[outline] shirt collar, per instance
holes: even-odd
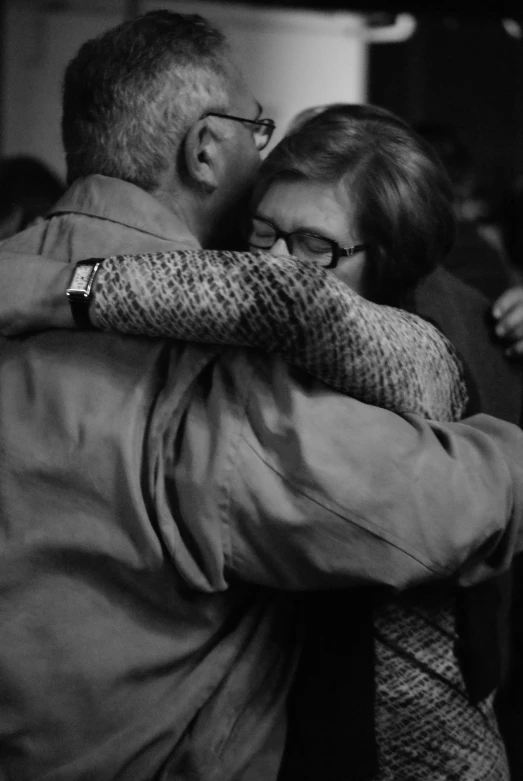
[[[77,213],[108,220],[163,239],[183,244],[192,249],[200,249],[200,244],[180,218],[171,212],[153,196],[136,186],[119,179],[98,175],[93,175],[76,181],[49,212],[48,216],[67,212]]]

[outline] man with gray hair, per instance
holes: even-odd
[[[216,225],[224,221],[245,193],[260,162],[259,150],[269,139],[274,125],[268,120],[260,120],[261,108],[251,95],[240,73],[231,61],[225,37],[199,17],[156,12],[136,22],[129,22],[99,38],[85,43],[65,71],[62,130],[69,185],[90,175],[102,175],[132,184],[151,195],[171,213],[183,218],[184,226],[202,241],[207,242]],[[214,171],[214,149],[219,147],[224,170]],[[241,122],[224,121],[222,114],[240,116]],[[216,187],[218,173],[228,185]],[[115,183],[96,182],[102,188]],[[196,246],[193,238],[188,246]],[[183,143],[185,154],[179,152]]]
[[[299,380],[278,358],[244,350],[83,331],[50,331],[0,342],[0,703],[0,779],[63,781],[152,781],[274,781],[280,765],[286,729],[286,698],[300,648],[300,623],[292,592],[366,584],[401,587],[453,573],[467,560],[472,581],[470,557],[481,547],[485,571],[505,567],[521,536],[523,494],[523,434],[517,429],[487,417],[454,426],[401,417]],[[163,12],[144,15],[86,43],[65,72],[63,131],[70,189],[44,221],[3,245],[3,249],[54,257],[75,264],[80,258],[187,248],[196,250],[214,240],[250,184],[271,128],[232,62],[223,36],[199,17]]]

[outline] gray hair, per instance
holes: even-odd
[[[66,155],[68,183],[91,174],[102,174],[131,182],[148,191],[156,189],[162,173],[176,158],[185,133],[193,122],[207,110],[227,111],[231,101],[230,52],[225,36],[200,16],[157,11],[124,23],[85,43],[66,69],[63,90],[62,137]]]

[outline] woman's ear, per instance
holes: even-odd
[[[212,192],[219,186],[223,169],[223,139],[216,131],[210,118],[204,117],[193,124],[186,137],[183,150],[185,169],[192,183],[208,192]]]

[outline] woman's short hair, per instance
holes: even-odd
[[[63,90],[62,138],[66,154],[68,183],[94,173],[115,177],[135,184],[149,192],[158,186],[161,175],[177,156],[180,143],[188,127],[203,110],[225,111],[230,103],[229,47],[223,34],[198,15],[180,14],[163,10],[151,12],[126,22],[83,44],[66,69]]]
[[[335,104],[317,113],[303,114],[304,118],[291,126],[291,131],[270,154],[262,165],[258,184],[254,194],[254,203],[258,202],[271,184],[279,180],[304,179],[322,183],[341,183],[347,190],[355,209],[353,221],[358,231],[357,241],[370,244],[368,265],[373,294],[377,300],[394,303],[402,292],[412,287],[438,264],[450,250],[455,238],[455,223],[452,205],[452,188],[445,170],[432,150],[405,121],[385,110],[374,106],[353,104]]]

